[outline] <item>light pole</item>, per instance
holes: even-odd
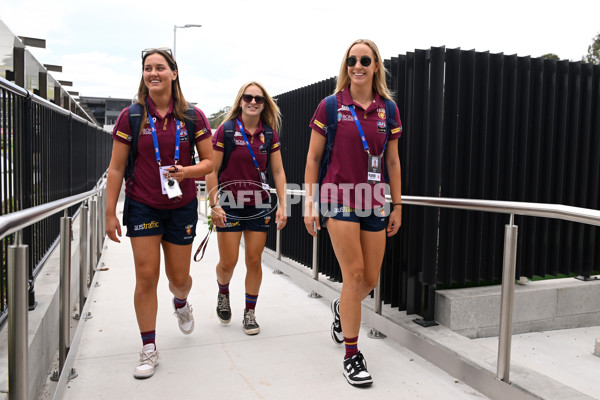
[[[200,27],[203,25],[195,24],[187,24],[180,26],[174,25],[174,38],[173,55],[174,59],[176,56],[176,29],[179,28],[187,28],[196,27]]]

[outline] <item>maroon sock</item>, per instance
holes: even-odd
[[[258,296],[259,295],[251,295],[247,293],[246,292],[245,297],[246,310],[255,309]]]
[[[187,299],[179,299],[175,297],[173,299],[176,310],[177,309],[184,308],[187,303]]]
[[[155,329],[151,331],[141,332],[141,336],[143,343],[144,347],[147,344],[153,344],[156,350],[155,338],[156,334],[156,333]]]
[[[224,294],[228,294],[229,292],[229,283],[222,285],[217,281],[219,289],[219,293]]]
[[[348,338],[344,337],[345,347],[346,352],[345,356],[345,360],[359,353],[357,344],[358,342],[358,336],[353,338]]]

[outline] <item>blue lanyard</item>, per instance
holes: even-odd
[[[349,108],[359,132],[363,146],[367,154],[371,155],[369,149],[362,127],[355,111],[354,105],[350,105]],[[385,153],[385,149],[387,144],[387,137],[386,135],[386,140],[381,154],[383,155]]]
[[[239,127],[241,133],[248,149],[255,166],[260,173],[260,168],[254,153],[248,140],[244,130],[242,124],[236,117],[236,121]]]
[[[156,130],[154,122],[152,117],[148,111],[148,117],[151,128],[155,154],[158,165],[161,166],[161,160],[158,142]],[[174,159],[174,164],[178,164],[177,163],[179,159],[180,143],[180,134],[181,122],[178,120],[176,120],[176,137]],[[146,103],[147,108],[148,110],[148,103]]]

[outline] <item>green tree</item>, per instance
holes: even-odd
[[[231,108],[231,107],[228,106],[221,109],[217,112],[212,114],[208,117],[208,120],[210,124],[212,130],[214,130],[222,123],[224,119],[226,114],[228,113]]]
[[[588,55],[583,57],[582,61],[594,64],[600,64],[600,33],[596,35],[596,36],[593,40],[591,45],[589,46],[588,47]]]
[[[549,53],[542,55],[541,58],[553,60],[560,61],[560,57],[557,55],[553,53]]]

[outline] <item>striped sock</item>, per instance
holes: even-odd
[[[222,294],[228,294],[229,292],[229,283],[223,285],[221,284],[217,281],[219,289],[219,293]]]
[[[358,342],[358,336],[353,338],[348,338],[344,337],[345,347],[346,352],[345,356],[345,360],[359,353],[357,344]]]
[[[184,308],[187,303],[187,299],[179,299],[175,297],[173,299],[176,310],[177,309]]]
[[[141,336],[143,343],[144,347],[147,344],[153,344],[156,349],[155,339],[156,333],[155,329],[151,331],[143,332],[141,332]]]
[[[245,295],[246,310],[255,309],[258,296],[259,295],[251,295],[247,293]]]

